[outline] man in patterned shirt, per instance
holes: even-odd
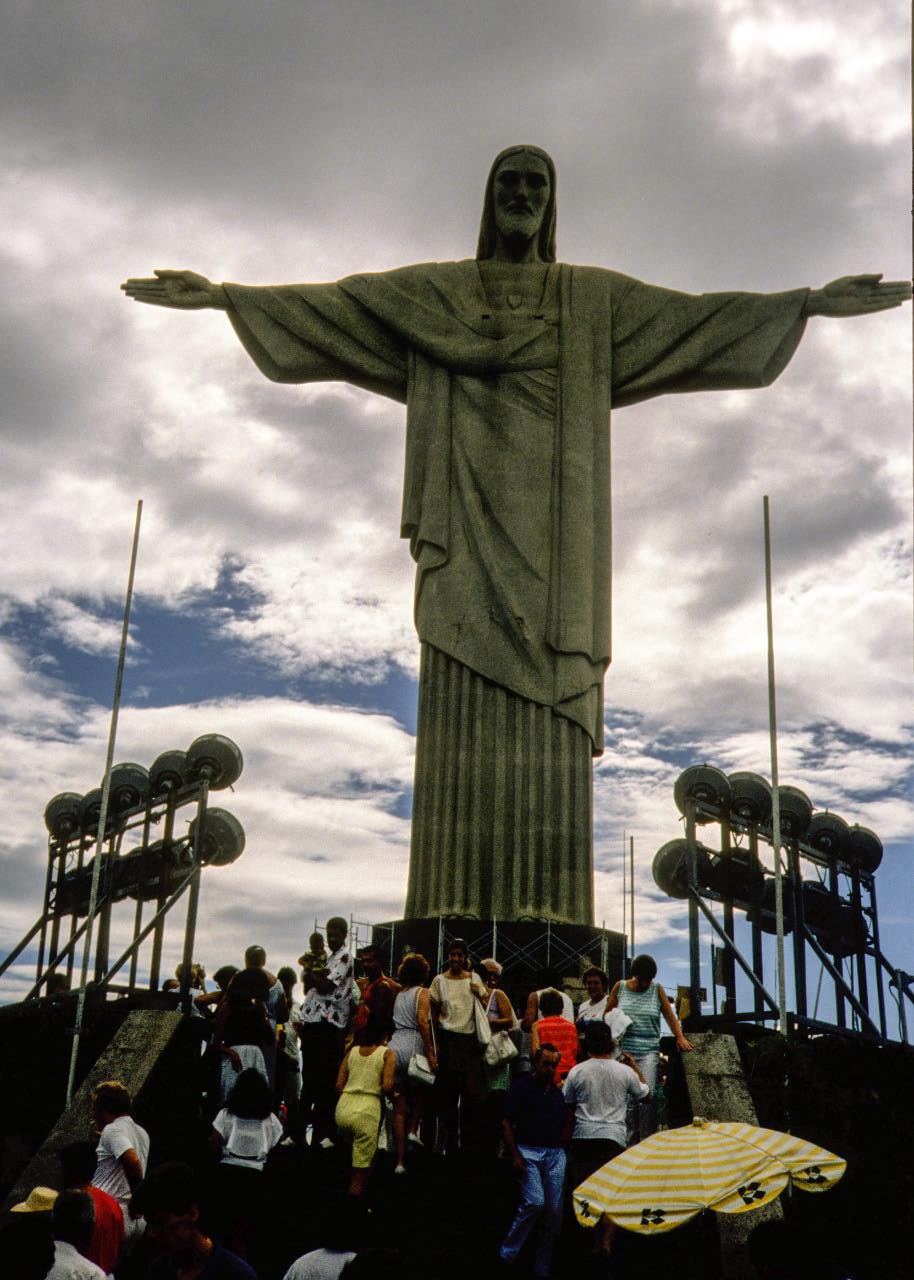
[[[325,971],[315,973],[304,1003],[301,1033],[302,1063],[301,1117],[304,1134],[310,1119],[312,1124],[312,1145],[332,1146],[333,1116],[336,1098],[335,1083],[341,1059],[352,1006],[353,961],[347,942],[347,923],[342,917],[333,917],[326,923],[326,935],[330,953]]]

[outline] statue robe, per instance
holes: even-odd
[[[407,918],[460,913],[503,918],[531,917],[587,923],[592,919],[591,758],[603,745],[603,676],[610,659],[610,409],[662,393],[766,386],[784,369],[803,333],[806,289],[771,295],[736,293],[690,296],[597,268],[551,265],[538,305],[493,312],[475,259],[351,277],[334,284],[267,288],[226,285],[231,323],[260,370],[275,382],[344,380],[408,404],[402,529],[417,563],[415,619],[422,646],[419,725]]]

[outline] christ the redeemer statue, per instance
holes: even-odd
[[[266,377],[279,382],[346,381],[407,404],[402,532],[416,561],[415,620],[422,649],[407,919],[465,913],[487,918],[592,922],[592,758],[603,746],[603,677],[610,660],[610,409],[671,392],[764,387],[789,363],[810,315],[851,316],[897,306],[911,295],[908,283],[884,283],[875,275],[845,277],[824,287],[773,294],[721,293],[694,296],[650,285],[609,270],[556,263],[556,177],[552,159],[533,146],[502,151],[488,175],[477,258],[353,276],[332,284],[256,287],[214,283],[191,271],[161,271],[121,286],[137,301],[182,309],[224,308],[246,350]]]

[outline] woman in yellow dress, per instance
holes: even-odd
[[[335,1123],[340,1136],[352,1143],[351,1175],[349,1195],[360,1198],[365,1193],[378,1143],[378,1135],[382,1113],[381,1095],[393,1095],[396,1055],[386,1047],[390,1019],[373,1014],[356,1034],[356,1042],[342,1062],[336,1084],[338,1099],[335,1115]]]

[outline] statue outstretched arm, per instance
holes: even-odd
[[[806,306],[806,316],[822,315],[836,317],[856,316],[893,308],[901,305],[912,297],[911,283],[907,281],[884,282],[881,273],[841,277],[818,289],[810,290]]]
[[[119,287],[133,300],[153,305],[179,309],[199,309],[210,308],[226,310],[230,303],[221,284],[214,283],[204,276],[189,270],[156,269],[152,278],[130,278]]]

